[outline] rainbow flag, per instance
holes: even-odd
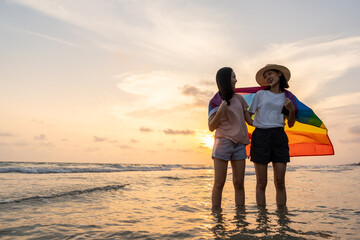
[[[298,156],[309,156],[330,155],[334,155],[334,149],[332,144],[328,135],[328,131],[324,124],[311,109],[297,99],[291,92],[286,90],[285,93],[286,97],[292,101],[296,111],[296,121],[293,127],[289,128],[286,124],[285,128],[289,141],[290,155],[291,157]],[[263,87],[251,87],[247,88],[239,88],[235,89],[236,94],[242,95],[249,106],[250,106],[256,92],[265,88]],[[210,102],[209,107],[209,118],[213,112],[216,111],[222,100],[217,92]],[[252,133],[255,128],[248,125],[249,138],[251,139]],[[250,145],[247,145],[247,152],[249,156],[250,151]]]

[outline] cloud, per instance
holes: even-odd
[[[130,139],[131,143],[139,143],[139,141],[135,139]]]
[[[54,148],[54,144],[48,140],[46,135],[42,134],[41,134],[37,136],[34,136],[33,140],[37,141],[36,145],[41,147],[50,148]],[[24,143],[22,142],[18,143],[21,144],[18,146],[24,146]],[[25,144],[26,146],[26,143]]]
[[[17,147],[25,147],[30,145],[25,141],[19,141],[21,142],[16,142],[9,145],[11,145]]]
[[[186,96],[192,96],[195,100],[195,105],[200,106],[205,106],[208,104],[209,100],[213,95],[214,93],[213,91],[203,90],[197,87],[188,84],[178,88],[180,89],[182,94]]]
[[[153,107],[153,104],[172,104],[174,99],[172,98],[179,96],[177,89],[181,87],[185,83],[189,83],[194,82],[197,76],[187,74],[182,72],[168,71],[148,71],[144,72],[129,72],[121,74],[114,76],[114,78],[119,80],[118,86],[122,91],[134,94],[138,96],[138,99],[135,100],[147,100]],[[132,102],[134,99],[129,99],[128,102]]]
[[[208,87],[211,86],[209,87],[214,87],[216,85],[215,81],[209,81],[203,80],[205,81],[201,81],[201,85],[203,85]]]
[[[338,142],[343,144],[342,148],[343,147],[351,147],[355,150],[358,150],[356,145],[359,141],[360,129],[359,123],[360,115],[360,92],[351,92],[337,95],[321,99],[322,101],[312,107],[316,113],[328,128],[330,138],[334,143]]]
[[[343,138],[339,140],[339,142],[349,144],[354,143],[358,144],[356,143],[360,143],[360,137],[357,137],[353,138]]]
[[[39,141],[43,141],[47,139],[46,135],[42,134],[38,135],[40,136],[34,136],[34,140]]]
[[[206,14],[212,14],[211,9],[194,3],[190,4],[186,4],[180,3],[183,10],[179,11],[179,3],[170,1],[151,2],[145,1],[108,1],[105,5],[102,0],[84,1],[47,1],[13,0],[16,2],[34,9],[57,19],[89,31],[94,43],[103,48],[110,51],[117,51],[121,49],[129,54],[129,58],[135,55],[140,55],[150,61],[157,61],[159,56],[168,63],[176,65],[176,61],[168,61],[172,56],[185,57],[189,60],[196,62],[195,54],[200,57],[205,53],[211,54],[215,51],[212,48],[216,42],[219,47],[225,45],[221,40],[221,36],[212,34],[209,30],[222,27],[213,14],[212,18],[208,18]],[[207,40],[211,38],[211,43]]]
[[[0,132],[0,137],[13,137],[16,136],[8,132]]]
[[[206,106],[211,95],[208,86],[202,86],[203,78],[208,75],[201,76],[198,74],[194,74],[172,71],[149,71],[147,72],[130,72],[118,75],[113,77],[119,80],[118,86],[121,91],[133,94],[132,98],[126,99],[117,104],[110,107],[111,113],[122,119],[129,118],[139,121],[151,117],[158,117],[166,114],[172,117],[176,114],[184,111],[189,112],[189,108],[196,106]],[[198,82],[198,87],[192,87],[197,84]]]
[[[113,144],[118,144],[119,142],[118,140],[114,140],[103,137],[94,136],[93,138],[95,142],[105,142]]]
[[[11,143],[0,142],[0,146],[11,147],[26,147],[30,145],[25,141],[20,141]]]
[[[356,135],[360,135],[360,125],[357,125],[353,126],[348,129],[349,131],[349,133]]]
[[[82,47],[78,45],[71,42],[67,41],[57,38],[50,36],[48,36],[44,34],[31,31],[28,31],[20,29],[12,28],[8,27],[9,30],[11,30],[24,33],[38,37],[52,41],[65,45],[73,47]]]
[[[41,142],[39,145],[39,146],[47,148],[54,148],[55,147],[53,143],[51,142]]]
[[[167,129],[163,131],[165,134],[170,135],[192,135],[196,132],[195,131],[189,130],[179,130]]]
[[[337,132],[338,130],[338,138],[344,138],[345,136],[344,132],[352,131],[352,133],[357,134],[359,129],[358,122],[360,118],[360,92],[354,92],[352,93],[346,93],[337,95],[322,99],[322,101],[312,107],[316,113],[324,122],[326,126],[330,127],[329,130]]]
[[[319,102],[322,100],[317,98],[319,91],[326,91],[326,87],[332,87],[329,82],[341,77],[351,69],[356,68],[360,66],[360,37],[325,36],[301,40],[296,42],[276,44],[270,44],[267,49],[251,59],[247,59],[238,64],[242,67],[242,72],[236,75],[250,79],[249,83],[255,85],[254,75],[259,69],[269,63],[276,63],[285,65],[290,68],[292,75],[290,82],[290,91],[295,91],[297,97],[300,97],[302,101],[308,102],[308,98],[313,100],[310,102]],[[345,79],[341,79],[341,84],[348,84]]]
[[[93,138],[95,142],[103,142],[107,141],[107,138],[100,137],[94,136]]]
[[[184,86],[180,88],[183,95],[184,94],[186,96],[193,96],[204,95],[204,91],[203,93],[199,88],[189,85],[184,85]]]
[[[315,106],[320,109],[328,109],[326,110],[342,108],[352,106],[355,108],[353,109],[359,109],[360,103],[360,92],[349,92],[351,93],[346,93],[340,94],[323,99],[318,103]],[[360,109],[356,112],[360,113]]]
[[[145,127],[140,127],[140,129],[138,129],[142,132],[153,132],[153,130],[149,128]]]
[[[96,152],[102,150],[100,148],[94,147],[88,147],[83,150],[86,152],[91,153]]]
[[[123,144],[119,144],[119,141],[117,140],[113,140],[105,137],[101,137],[95,136],[93,137],[94,141],[94,142],[98,142],[108,144],[110,144],[111,147],[116,147],[122,149],[132,149],[133,147],[129,145]],[[131,142],[134,143],[139,142],[131,138]],[[96,148],[95,148],[96,150],[98,149]]]

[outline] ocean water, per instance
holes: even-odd
[[[288,201],[287,209],[277,209],[275,202],[275,191],[272,180],[272,170],[270,166],[266,208],[258,208],[255,203],[255,177],[253,165],[247,161],[245,181],[246,207],[239,209],[235,209],[231,169],[229,168],[227,181],[224,187],[222,213],[211,213],[211,192],[214,174],[212,165],[167,165],[42,163],[0,162],[0,239],[360,239],[360,164],[331,166],[294,166],[289,163],[286,178]]]

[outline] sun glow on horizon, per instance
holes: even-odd
[[[205,133],[200,136],[201,141],[200,144],[200,145],[207,148],[212,149],[214,144],[214,134],[212,133],[208,134],[210,133]]]

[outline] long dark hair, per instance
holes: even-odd
[[[228,67],[224,67],[220,69],[219,69],[216,75],[216,81],[219,91],[221,98],[227,102],[227,105],[230,105],[230,100],[233,96],[234,95],[234,91],[231,82],[231,77],[233,70],[232,68]]]
[[[273,69],[269,70],[266,71],[274,71],[278,73],[280,72],[282,75],[280,76],[279,83],[279,87],[282,92],[286,91],[285,90],[285,88],[289,88],[288,82],[287,81],[283,73],[280,71],[276,69]],[[270,87],[266,88],[266,90],[270,90],[271,87],[269,86]]]

